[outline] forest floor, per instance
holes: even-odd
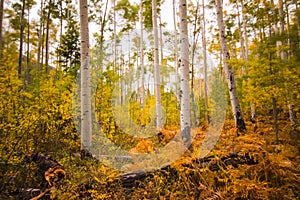
[[[34,163],[25,163],[21,169],[16,166],[11,166],[10,170],[14,172],[14,177],[8,176],[2,171],[7,181],[1,185],[0,199],[29,199],[37,196],[47,190],[39,199],[162,199],[265,199],[300,199],[300,147],[299,143],[300,137],[299,131],[292,130],[287,120],[279,120],[279,144],[275,144],[275,135],[271,118],[258,119],[257,125],[248,123],[246,131],[238,133],[232,121],[226,120],[220,138],[210,153],[206,156],[205,165],[197,161],[197,149],[203,140],[206,127],[204,126],[198,128],[196,137],[193,143],[191,151],[187,151],[182,157],[163,170],[157,170],[145,174],[142,178],[138,178],[133,184],[127,185],[122,181],[121,173],[104,165],[96,159],[90,158],[83,158],[77,153],[56,155],[55,159],[62,166],[66,173],[66,177],[50,188],[39,168]],[[237,153],[237,159],[226,163],[223,158],[233,153]],[[173,132],[169,130],[163,130],[164,138],[171,138]],[[251,163],[237,161],[245,155],[254,162]],[[25,184],[16,183],[22,179],[22,174],[26,174]],[[133,151],[140,151],[136,147]],[[142,147],[147,148],[147,144]]]

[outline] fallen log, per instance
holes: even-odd
[[[58,162],[54,160],[50,157],[45,156],[38,153],[31,153],[31,154],[25,157],[26,162],[35,162],[40,170],[41,171],[44,173],[44,177],[50,187],[61,180],[61,179],[65,178],[66,174],[65,170],[63,168]]]
[[[51,191],[51,188],[55,188],[55,184],[56,184],[61,180],[66,177],[66,173],[62,165],[61,165],[50,157],[45,156],[38,153],[31,153],[24,158],[27,163],[32,162],[36,163],[39,169],[44,175],[45,180],[48,184],[48,188],[37,196],[33,198],[31,200],[35,200],[39,199]]]
[[[249,153],[240,154],[237,152],[220,157],[216,156],[211,156],[193,160],[189,163],[182,164],[183,167],[190,168],[194,168],[195,164],[202,168],[208,167],[209,170],[213,171],[217,171],[221,168],[225,168],[225,170],[227,166],[231,166],[235,168],[239,167],[237,166],[242,164],[251,165],[258,164],[258,161],[251,157]],[[140,183],[139,182],[144,180],[148,177],[153,177],[155,172],[160,172],[164,173],[169,172],[174,173],[175,169],[170,166],[172,165],[168,165],[166,166],[165,166],[160,169],[153,171],[145,171],[143,170],[135,171],[123,174],[119,177],[119,179],[124,187],[131,187],[136,186]]]

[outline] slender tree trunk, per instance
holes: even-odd
[[[2,58],[3,52],[3,45],[4,47],[3,42],[3,24],[4,8],[4,0],[0,0],[0,59]]]
[[[174,34],[174,49],[175,67],[177,71],[178,69],[178,48],[177,33],[177,27],[176,12],[176,0],[173,0],[173,18]]]
[[[103,16],[102,17],[100,32],[100,39],[101,47],[101,51],[103,50],[104,36],[104,30],[106,22],[106,17],[107,13],[108,3],[109,0],[106,0],[106,2]]]
[[[145,86],[144,88],[145,81],[145,77],[144,60],[144,44],[143,29],[143,0],[140,0],[140,25],[141,29],[140,34],[141,34],[140,39],[140,51],[141,69],[141,80],[142,94],[141,101],[143,113],[142,120],[144,124],[144,117],[145,99]]]
[[[290,59],[292,46],[291,47],[290,36],[290,16],[289,9],[289,5],[285,0],[286,19],[287,21],[286,20],[287,28],[287,45],[289,48],[287,52],[287,59]]]
[[[280,143],[279,142],[278,132],[279,132],[278,128],[278,124],[277,120],[278,122],[277,111],[277,101],[275,97],[272,97],[273,113],[274,127],[276,139],[276,144]]]
[[[154,77],[155,83],[156,103],[156,125],[158,129],[161,129],[162,127],[162,108],[161,101],[160,82],[160,75],[159,56],[159,44],[158,39],[159,41],[158,34],[157,15],[157,7],[156,0],[152,0],[152,19],[154,35]]]
[[[117,42],[116,23],[117,23],[116,20],[116,8],[115,10],[116,4],[116,0],[113,0],[113,32],[114,36],[113,40],[114,42],[113,41],[114,49],[114,63],[113,68],[114,66],[113,70],[115,71],[116,69],[117,53]]]
[[[161,19],[161,14],[159,17],[159,22],[160,36],[160,57],[161,67],[163,64],[163,57],[164,59],[163,52],[163,47],[164,49],[163,44],[163,31],[162,27],[163,25]]]
[[[30,84],[30,79],[31,81],[30,74],[30,8],[28,7],[27,24],[27,50],[26,67],[24,81],[24,90],[26,90],[27,83],[28,84]]]
[[[180,59],[181,63],[180,68],[180,99],[181,105],[180,114],[180,118],[181,136],[186,146],[189,147],[191,143],[191,136],[190,134],[191,130],[190,107],[190,95],[189,72],[189,43],[188,39],[187,16],[187,4],[186,0],[180,0],[179,2],[180,24]]]
[[[80,22],[81,44],[81,149],[87,151],[91,150],[92,133],[91,100],[91,90],[90,86],[91,82],[90,61],[89,44],[89,38],[88,15],[88,5],[87,0],[80,0]]]
[[[108,4],[109,0],[106,0],[104,12],[103,14],[101,23],[100,28],[100,59],[101,63],[100,64],[100,72],[102,75],[103,71],[103,58],[104,52],[103,54],[104,44],[104,30],[106,23],[106,19]],[[102,77],[100,80],[100,85],[102,89],[102,85],[103,87],[104,81]],[[99,119],[101,119],[102,114],[102,110],[101,109],[97,112],[99,112]],[[102,104],[102,98],[100,98],[99,103],[101,106]]]
[[[256,123],[256,119],[255,121],[256,115],[256,108],[253,102],[251,105],[251,117],[250,121],[253,123]]]
[[[22,3],[22,9],[20,23],[20,33],[19,37],[20,41],[19,48],[19,53],[18,70],[18,77],[21,78],[22,70],[23,53],[23,43],[24,27],[24,23],[25,7],[25,0],[23,0]]]
[[[177,28],[176,11],[176,0],[173,0],[173,18],[174,34],[174,61],[176,74],[176,93],[178,98],[178,81],[179,83],[178,77],[177,75],[179,74],[178,71],[178,66],[179,68],[178,61],[178,49],[177,32]]]
[[[243,31],[243,35],[240,36],[243,37],[244,37],[244,43],[245,47],[244,52],[244,58],[247,62],[248,61],[249,55],[248,41],[247,26],[247,22],[245,16],[245,11],[246,13],[244,6],[244,2],[245,1],[241,0],[242,12],[241,10],[242,19]],[[256,110],[255,103],[251,102],[250,101],[251,116],[250,120],[254,125],[256,122]],[[248,72],[248,68],[246,68],[246,75]],[[253,126],[256,127],[256,126],[257,125]],[[256,33],[254,34],[256,35]],[[256,38],[256,36],[254,37]],[[248,79],[249,81],[249,78]],[[255,129],[256,131],[256,128]]]
[[[38,72],[41,68],[42,63],[41,56],[42,58],[41,54],[43,54],[42,48],[43,44],[43,36],[44,38],[43,31],[43,27],[44,29],[43,22],[44,24],[43,15],[43,0],[41,0],[40,13],[41,17],[40,15],[40,20],[38,36],[39,36],[38,41],[38,45],[37,60],[38,64],[39,68],[38,66]]]
[[[278,1],[279,6],[279,10],[280,26],[280,35],[283,36],[284,32],[284,24],[285,26],[284,19],[285,17],[283,13],[283,1],[281,0]],[[283,49],[283,47],[282,47],[284,43],[283,40],[285,39],[281,39],[276,42],[279,50],[279,54],[281,58],[281,59],[285,61],[286,59],[286,53]]]
[[[278,2],[279,6],[279,10],[280,24],[280,35],[283,36],[285,29],[285,17],[284,13],[283,0],[279,0]],[[289,101],[288,107],[291,123],[293,127],[297,124],[295,116],[296,116],[293,109],[294,105],[290,102],[293,102],[293,98],[292,96],[287,98],[291,99]],[[287,60],[286,52],[280,48],[282,44],[282,41],[279,41],[279,53],[282,60],[285,61]],[[289,44],[289,28],[288,30],[288,46]],[[285,11],[288,12],[288,10]],[[285,89],[288,90],[288,88]],[[288,15],[286,16],[288,17]],[[286,18],[288,19],[290,18]]]
[[[207,81],[208,83],[207,76],[207,58],[206,53],[207,49],[206,44],[206,26],[205,9],[205,4],[204,0],[202,0],[202,10],[203,14],[202,27],[202,39],[203,53],[204,71],[204,92],[205,110],[205,119],[208,123],[209,122],[208,107],[208,86]]]
[[[298,127],[298,121],[297,116],[294,110],[294,106],[293,104],[289,104],[288,106],[290,119],[293,129],[296,129],[294,128]]]
[[[60,1],[59,3],[60,7],[60,26],[59,41],[59,46],[63,45],[62,44],[62,40],[63,28],[63,7],[62,2],[64,1]],[[61,70],[61,54],[59,54],[58,57],[59,62],[58,65],[59,70]]]
[[[240,56],[244,61],[245,59],[245,55],[244,42],[243,33],[240,16],[240,10],[239,5],[237,0],[236,2],[236,6],[238,14],[238,26],[239,34],[240,50],[241,54]],[[242,74],[244,74],[244,66],[242,66]]]
[[[220,48],[219,57],[219,67],[220,65],[219,69],[220,77],[222,77],[223,73],[223,67],[222,62],[223,64],[223,52],[222,48]]]
[[[298,37],[299,47],[300,45],[300,8],[297,1],[295,1],[296,12],[297,24],[298,33]]]
[[[230,59],[230,55],[227,44],[225,32],[225,27],[224,25],[221,0],[216,0],[216,5],[217,17],[220,34],[220,38],[221,46],[223,54],[223,60],[225,72],[225,76],[228,84],[229,91],[231,104],[236,126],[239,130],[245,130],[246,128],[245,124],[240,107],[239,101],[236,89],[235,81],[233,72],[232,71],[229,66],[228,62]]]
[[[164,56],[163,55],[163,34],[162,25],[161,16],[160,14],[158,18],[159,20],[159,31],[160,37],[159,35],[160,51],[160,65],[163,69],[164,66],[163,63],[164,65],[163,60]],[[161,87],[162,85],[161,89],[162,91],[160,92],[164,93],[164,76],[162,76],[161,79]]]
[[[247,29],[245,15],[244,1],[242,0],[241,0],[242,8],[242,15],[243,31],[244,35],[245,47],[245,60],[248,60],[249,51],[248,44],[248,40]]]
[[[197,31],[197,25],[199,18],[199,1],[196,2],[196,7],[194,23],[193,36],[192,56],[191,61],[191,68],[192,66],[191,75],[192,75],[191,80],[191,92],[192,104],[194,107],[195,103],[194,86],[194,80],[195,70],[194,61],[195,57],[196,49],[198,42],[199,35],[199,31]],[[192,109],[194,121],[195,121],[195,126],[197,125],[196,114],[196,110],[194,109]]]
[[[52,4],[52,0],[49,0],[49,2],[48,6],[49,6],[47,15],[46,28],[46,44],[45,49],[46,47],[45,52],[45,58],[46,72],[49,72],[50,68],[49,70],[49,47],[50,31],[50,22],[51,12]]]

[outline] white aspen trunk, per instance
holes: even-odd
[[[283,7],[283,0],[279,0],[278,3],[279,10],[280,24],[280,35],[283,35],[285,30],[285,19]],[[292,104],[293,100],[293,96],[292,96],[290,97],[289,98],[289,102],[288,106],[289,114],[291,122],[292,127],[295,127],[296,123],[297,125],[296,115],[294,112],[293,107],[295,106]],[[287,60],[286,52],[280,48],[282,48],[282,41],[277,41],[277,43],[279,50],[278,52],[282,60],[285,61]],[[289,44],[289,34],[288,36],[288,46]],[[286,90],[288,90],[287,87]],[[288,13],[288,10],[287,11]]]
[[[160,34],[160,41],[159,39],[160,43],[160,57],[161,67],[163,64],[163,57],[164,59],[163,54],[163,33],[162,26],[161,15],[159,16],[159,20]]]
[[[204,71],[204,92],[205,110],[205,119],[209,124],[208,106],[208,92],[207,75],[207,66],[206,45],[206,27],[205,8],[205,4],[204,0],[202,0],[202,10],[203,14],[202,23],[202,37],[203,53]]]
[[[241,55],[240,55],[243,60],[245,60],[245,55],[244,42],[243,33],[240,17],[240,10],[239,6],[238,1],[236,1],[236,5],[238,14],[237,18],[238,16],[238,25],[239,33],[240,39],[239,37],[240,47]],[[244,66],[242,66],[242,74],[244,74]]]
[[[152,0],[152,19],[154,35],[154,76],[156,99],[156,126],[158,130],[162,128],[162,107],[161,102],[160,83],[160,75],[159,56],[159,44],[157,18],[157,7],[156,0]]]
[[[284,21],[283,6],[283,2],[284,1],[280,0],[278,2],[279,11],[280,25],[280,35],[283,35],[284,33]],[[283,41],[278,40],[276,43],[278,48],[279,52],[278,52],[282,60],[286,60],[286,54],[284,50],[282,49]]]
[[[244,4],[243,0],[241,0],[242,8],[242,15],[243,31],[244,35],[245,47],[245,60],[248,60],[249,51],[248,44],[248,39],[247,30],[246,21],[244,13],[245,11]]]
[[[253,123],[256,123],[256,119],[255,121],[256,115],[256,108],[254,104],[252,102],[251,107],[251,117],[250,121]]]
[[[161,14],[159,17],[159,27],[160,33],[158,34],[160,34],[159,38],[160,48],[160,66],[163,67],[164,67],[163,64],[163,57],[164,59],[163,54],[163,32],[162,27]],[[161,90],[162,88],[162,93],[164,93],[164,78],[162,75],[161,80],[161,86],[162,84]]]
[[[180,118],[181,136],[184,142],[187,147],[190,146],[191,142],[190,130],[191,130],[190,107],[190,96],[189,73],[189,43],[188,39],[187,16],[187,4],[186,0],[180,0],[179,2],[180,24],[180,62],[181,60],[180,67],[180,100],[181,105],[180,114]]]
[[[92,124],[91,101],[91,90],[90,85],[91,80],[90,63],[89,42],[89,38],[88,15],[88,5],[87,0],[80,0],[80,22],[81,44],[81,149],[89,151],[91,150],[92,142]]]
[[[235,122],[238,129],[239,130],[245,130],[246,128],[245,123],[243,119],[242,113],[241,111],[237,93],[236,88],[235,82],[234,75],[232,71],[229,67],[228,60],[229,62],[230,56],[230,55],[227,44],[225,32],[225,27],[224,25],[221,0],[216,0],[216,4],[217,18],[220,35],[221,49],[222,47],[223,57],[223,61],[224,65],[225,75],[227,81],[230,97],[231,104]]]
[[[145,77],[144,60],[144,56],[143,33],[143,0],[140,0],[140,25],[141,29],[140,44],[140,51],[141,69],[141,79],[142,95],[141,99],[142,109],[144,112],[145,104],[145,86],[144,88],[145,81]],[[143,120],[144,118],[144,116],[142,116]],[[144,113],[142,114],[144,115]]]
[[[199,1],[197,1],[196,5],[196,9],[195,13],[193,30],[191,30],[192,34],[193,42],[192,48],[191,63],[191,86],[190,90],[191,94],[192,105],[195,105],[194,85],[195,69],[194,61],[195,57],[196,49],[198,43],[199,33],[197,30],[197,25],[199,18]],[[192,110],[193,114],[193,119],[195,123],[194,125],[196,126],[197,125],[196,114],[196,110],[194,109]]]
[[[292,127],[295,129],[298,125],[298,120],[296,114],[294,110],[294,106],[293,104],[289,104],[288,107],[289,111],[289,115]]]
[[[173,18],[174,34],[174,65],[175,63],[176,76],[178,73],[178,49],[177,32],[177,28],[176,11],[176,0],[173,0]],[[178,84],[177,84],[179,81],[177,75],[176,78],[176,95],[178,92]],[[178,95],[177,96],[178,98]]]
[[[116,68],[117,63],[116,65],[117,57],[117,51],[116,46],[117,46],[116,42],[117,44],[116,37],[116,12],[115,8],[116,4],[116,0],[113,0],[113,32],[114,36],[113,41],[114,49],[113,56],[114,54],[114,59],[113,63],[114,62],[113,69],[114,71],[118,70]]]

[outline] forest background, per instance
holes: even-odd
[[[183,47],[181,33],[183,25],[180,8],[186,4],[187,16],[186,20],[189,40],[189,61],[188,76],[190,115],[195,130],[191,148],[166,168],[145,173],[129,186],[125,184],[120,171],[79,152],[83,149],[80,136],[80,115],[76,99],[79,95],[79,78],[82,56],[80,24],[79,2],[68,0],[24,0],[18,1],[0,0],[0,7],[0,86],[1,90],[0,119],[0,199],[30,199],[49,189],[41,198],[52,199],[195,199],[300,199],[299,99],[300,33],[300,5],[298,0],[257,0],[253,1],[241,0],[224,1],[220,12],[221,0],[209,1],[169,2],[157,1],[156,6],[152,6],[155,1],[132,2],[127,0],[114,1],[89,0],[88,17],[90,25],[90,39],[91,71],[99,75],[95,87],[93,104],[98,125],[109,140],[126,151],[134,153],[155,153],[160,148],[169,144],[176,134],[182,132],[180,95],[176,83],[173,89],[167,86],[171,72],[182,73],[180,67]],[[128,112],[133,122],[140,127],[155,127],[160,123],[152,119],[157,118],[157,108],[158,87],[164,112],[164,123],[151,138],[136,138],[120,128],[116,123],[112,105],[128,100]],[[54,160],[62,166],[67,176],[51,187],[45,179],[43,170],[35,163],[26,159],[35,152]],[[224,113],[226,117],[217,142],[206,157],[201,160],[197,156],[216,113],[214,109],[226,106]],[[160,66],[161,84],[151,89],[146,79],[136,88],[130,88],[134,76],[140,78],[147,74],[155,79],[157,66]],[[228,80],[234,84],[239,102],[238,111],[232,109],[231,87],[227,87]],[[127,88],[127,94],[120,94],[117,99],[112,100],[116,85]],[[146,44],[141,43],[141,35],[128,34],[138,32],[143,26]],[[122,50],[122,40],[130,40],[130,50]],[[228,76],[227,67],[234,76]],[[231,155],[237,155],[237,159],[231,159]],[[158,21],[155,28],[154,17]]]

